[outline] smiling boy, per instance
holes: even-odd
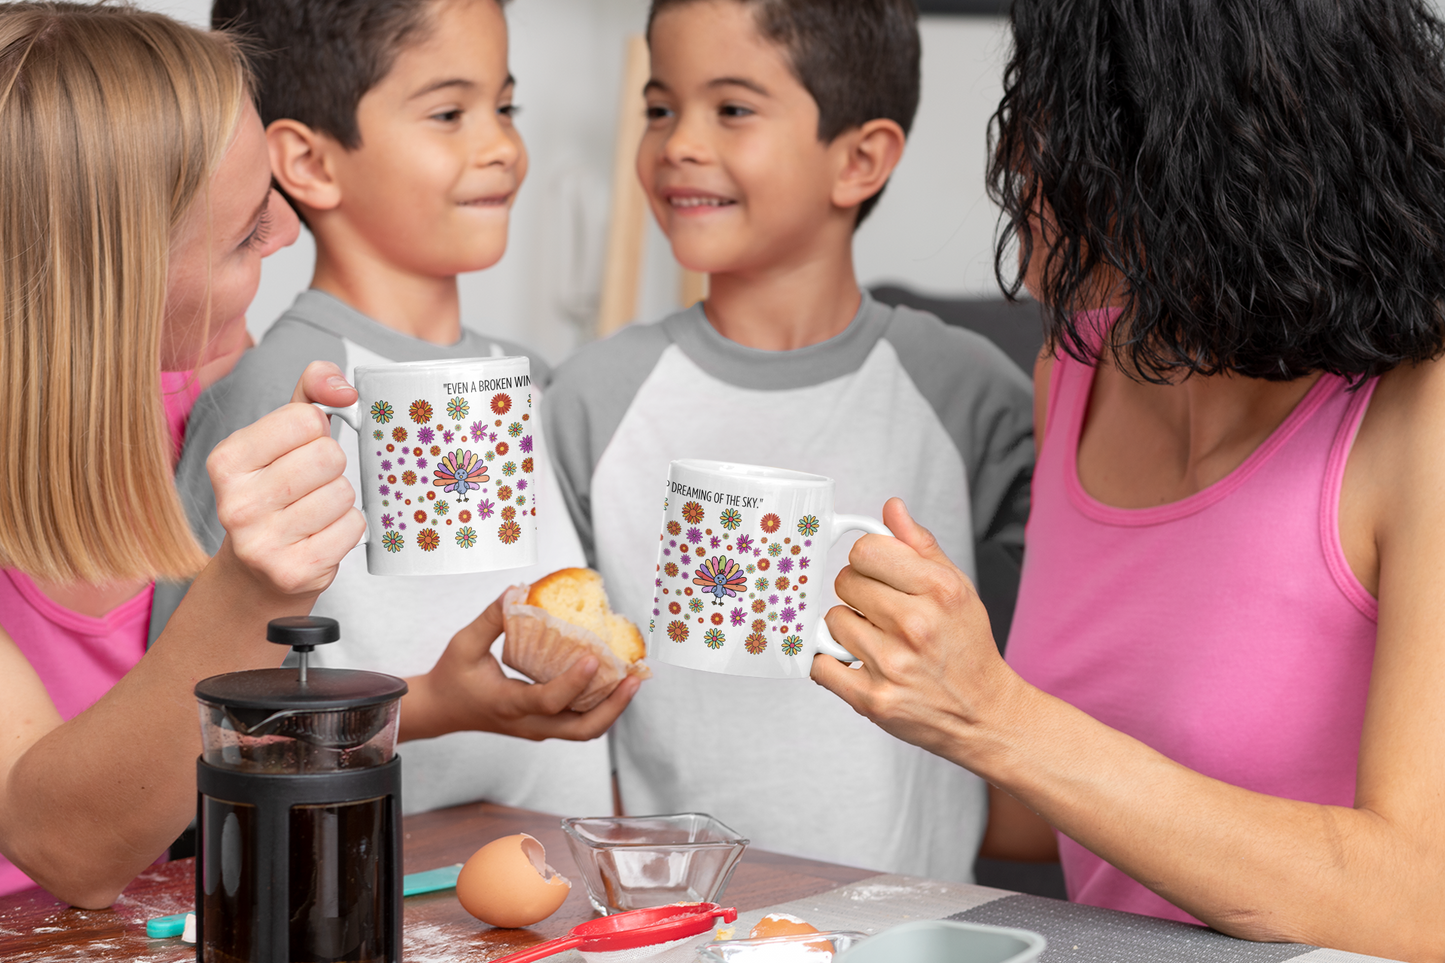
[[[551,388],[545,423],[570,507],[590,558],[608,581],[615,605],[642,626],[651,620],[660,489],[672,458],[707,458],[776,466],[833,477],[838,512],[876,514],[889,496],[900,495],[970,573],[977,543],[992,542],[1020,558],[1033,457],[1030,383],[992,343],[918,312],[881,306],[858,288],[851,239],[900,160],[919,95],[919,44],[913,0],[653,0],[649,29],[653,71],[646,88],[649,122],[636,165],[655,215],[683,266],[711,274],[707,301],[653,325],[633,327],[579,352],[559,369]],[[623,806],[629,813],[708,811],[767,849],[932,878],[969,880],[986,817],[984,784],[961,768],[892,738],[814,686],[786,681],[715,675],[661,664],[611,733]],[[806,603],[827,610],[847,546],[840,545]]]
[[[545,386],[549,372],[543,360],[518,346],[462,328],[456,275],[492,266],[505,252],[510,208],[527,171],[527,152],[512,122],[514,81],[509,72],[507,26],[498,0],[217,0],[212,22],[246,33],[259,49],[256,86],[276,183],[313,233],[317,252],[313,282],[228,377],[201,397],[194,414],[176,479],[202,543],[214,548],[222,535],[204,462],[212,447],[234,429],[285,402],[298,373],[313,359],[332,360],[351,378],[357,365],[529,353],[534,386]],[[584,561],[544,451],[540,446],[533,501],[538,507],[539,564],[528,570],[421,578],[386,578],[369,575],[361,546],[348,555],[313,611],[340,621],[343,640],[316,652],[312,661],[404,675],[428,711],[408,711],[401,732],[405,746],[405,806],[412,812],[480,798],[552,812],[595,813],[612,809],[606,742],[529,742],[501,735],[584,737],[602,732],[637,683],[623,683],[615,698],[582,717],[532,691],[520,694],[487,653],[497,627],[476,614],[508,585]],[[348,458],[346,477],[360,492],[355,431],[333,418],[331,426]],[[159,592],[154,632],[174,602]],[[418,451],[413,467],[424,470],[427,452]]]

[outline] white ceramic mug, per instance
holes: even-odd
[[[829,636],[824,621],[826,555],[842,533],[852,530],[891,535],[881,522],[866,516],[834,514],[834,479],[823,476],[773,468],[713,461],[679,460],[669,466],[648,647],[648,658],[678,666],[737,675],[778,678],[807,678],[817,651],[851,662],[853,657]]]
[[[360,366],[354,370],[359,402],[347,408],[317,406],[345,420],[358,434],[363,509],[368,523],[367,562],[369,573],[381,575],[463,574],[535,565],[537,555],[534,439],[541,429],[533,409],[529,359],[520,356]]]

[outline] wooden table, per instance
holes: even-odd
[[[543,842],[550,864],[574,883],[564,907],[546,921],[524,930],[493,929],[464,913],[451,890],[406,899],[404,929],[408,960],[487,961],[539,941],[556,937],[594,915],[556,816],[482,803],[410,816],[404,820],[404,871],[410,873],[461,862],[484,843],[501,836],[525,831]],[[182,860],[153,868],[131,884],[111,909],[93,912],[69,908],[39,890],[0,898],[0,959],[43,963],[64,960],[160,962],[194,960],[194,947],[175,940],[149,940],[144,933],[146,919],[191,910],[194,898],[193,860]],[[747,910],[814,895],[875,875],[872,871],[789,857],[750,848],[745,852],[726,892],[726,903]]]

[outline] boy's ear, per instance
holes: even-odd
[[[307,208],[318,211],[333,210],[341,201],[341,190],[334,171],[334,153],[343,148],[333,139],[296,120],[279,119],[269,125],[266,132],[273,176],[280,187],[287,196]]]
[[[855,208],[882,190],[902,157],[907,138],[900,125],[893,120],[879,118],[840,134],[830,147],[839,154],[839,167],[832,194],[832,204],[845,209]]]

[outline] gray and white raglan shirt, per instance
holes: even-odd
[[[975,542],[996,542],[1020,559],[1033,460],[1031,390],[1027,378],[995,345],[975,333],[947,327],[931,315],[881,304],[866,295],[848,329],[824,343],[782,353],[746,348],[719,335],[698,305],[652,325],[630,327],[573,355],[553,376],[544,422],[558,474],[589,559],[603,575],[614,606],[642,626],[649,624],[660,520],[657,497],[672,459],[704,457],[826,474],[836,480],[836,511],[877,516],[888,497],[899,495],[960,567],[974,575]],[[766,849],[893,872],[968,882],[986,821],[986,785],[970,772],[884,733],[832,694],[808,681],[744,678],[653,664],[652,673],[612,731],[612,746],[624,809],[632,814],[702,811],[712,814]],[[831,587],[855,535],[846,535],[834,549],[816,601],[825,610],[837,602]]]
[[[536,404],[543,412],[550,369],[541,358],[516,345],[465,329],[457,344],[441,347],[393,331],[322,291],[307,290],[226,377],[200,396],[188,424],[185,447],[177,471],[177,483],[193,527],[205,548],[214,553],[224,537],[205,463],[211,450],[234,431],[289,402],[301,373],[314,359],[335,362],[351,381],[357,365],[522,354],[530,356]],[[546,455],[545,440],[539,437],[537,485],[538,561],[533,568],[453,576],[383,577],[367,573],[364,545],[344,556],[332,585],[319,597],[312,614],[338,619],[342,640],[318,649],[310,658],[313,665],[367,669],[406,677],[430,670],[453,635],[479,615],[509,585],[533,580],[554,569],[584,564],[583,553]],[[410,813],[479,799],[566,815],[603,815],[612,811],[610,764],[605,737],[586,743],[552,740],[536,742],[489,733],[461,732],[401,745],[404,779],[403,806]],[[347,456],[346,479],[360,492],[356,431],[334,417],[331,429]],[[153,639],[178,603],[183,589],[158,585],[151,629]]]

